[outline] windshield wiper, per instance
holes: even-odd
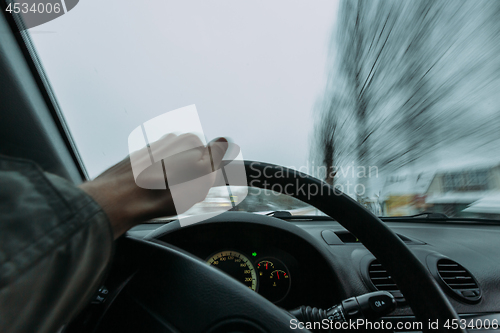
[[[432,223],[441,222],[463,224],[471,224],[498,225],[500,222],[499,220],[492,219],[474,218],[454,217],[450,217],[443,213],[429,212],[423,212],[415,215],[405,216],[380,216],[379,218],[385,222],[413,222],[412,219],[418,220],[418,222],[427,222]]]
[[[287,211],[275,211],[265,214],[265,215],[278,218],[285,220],[299,220],[318,221],[335,221],[334,219],[328,216],[324,215],[292,215],[291,212]]]
[[[292,217],[292,214],[288,211],[274,211],[269,213],[268,213],[265,215],[279,218],[287,218]]]
[[[407,218],[412,218],[427,219],[436,220],[440,219],[442,220],[446,220],[450,219],[447,215],[443,213],[429,212],[423,212],[418,214],[407,216],[404,217]]]
[[[443,213],[431,212],[423,212],[418,214],[407,216],[379,216],[380,219],[385,222],[396,222],[441,223],[462,224],[495,225],[500,224],[500,220],[490,219],[474,218],[450,217]],[[274,211],[267,214],[266,215],[290,221],[294,220],[320,221],[336,221],[330,217],[318,215],[293,215],[288,211]]]

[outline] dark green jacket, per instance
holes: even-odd
[[[0,332],[56,332],[86,305],[94,293],[98,288],[113,251],[113,234],[107,217],[98,204],[76,186],[59,177],[44,172],[32,162],[0,156]]]

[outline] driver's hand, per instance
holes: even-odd
[[[209,190],[213,186],[215,179],[213,171],[218,169],[228,147],[227,139],[221,138],[212,141],[205,147],[199,138],[193,134],[176,135],[170,134],[154,142],[150,146],[135,152],[130,156],[113,166],[91,181],[81,184],[80,188],[92,197],[103,209],[111,222],[115,239],[136,224],[155,217],[180,214],[205,198]],[[164,163],[158,162],[151,165],[151,156],[162,158]],[[176,205],[175,206],[170,188],[175,186]],[[168,181],[167,185],[163,172],[159,173],[158,170],[166,170]],[[141,172],[137,172],[138,165]]]

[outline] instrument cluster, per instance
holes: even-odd
[[[206,258],[206,262],[210,265],[216,267],[239,281],[252,290],[257,292],[270,301],[277,304],[286,298],[290,291],[292,283],[292,275],[286,264],[275,256],[267,255],[269,254],[259,255],[256,251],[249,254],[227,249],[229,250],[219,251]]]

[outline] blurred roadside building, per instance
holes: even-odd
[[[490,218],[494,215],[500,216],[500,164],[494,164],[490,165],[485,165],[444,170],[437,172],[434,176],[426,192],[426,204],[430,206],[433,212],[438,212],[443,213],[449,216]]]
[[[383,187],[380,198],[383,212],[382,215],[387,216],[405,216],[417,214],[427,210],[426,197],[426,191],[432,179],[433,174],[421,173],[417,175],[406,174],[408,175],[393,175],[387,178]]]
[[[500,218],[500,163],[487,165],[478,165],[467,167],[460,167],[440,170],[433,174],[423,173],[416,175],[395,175],[387,178],[381,193],[381,199],[384,216],[406,216],[428,211],[445,214],[452,217]]]

